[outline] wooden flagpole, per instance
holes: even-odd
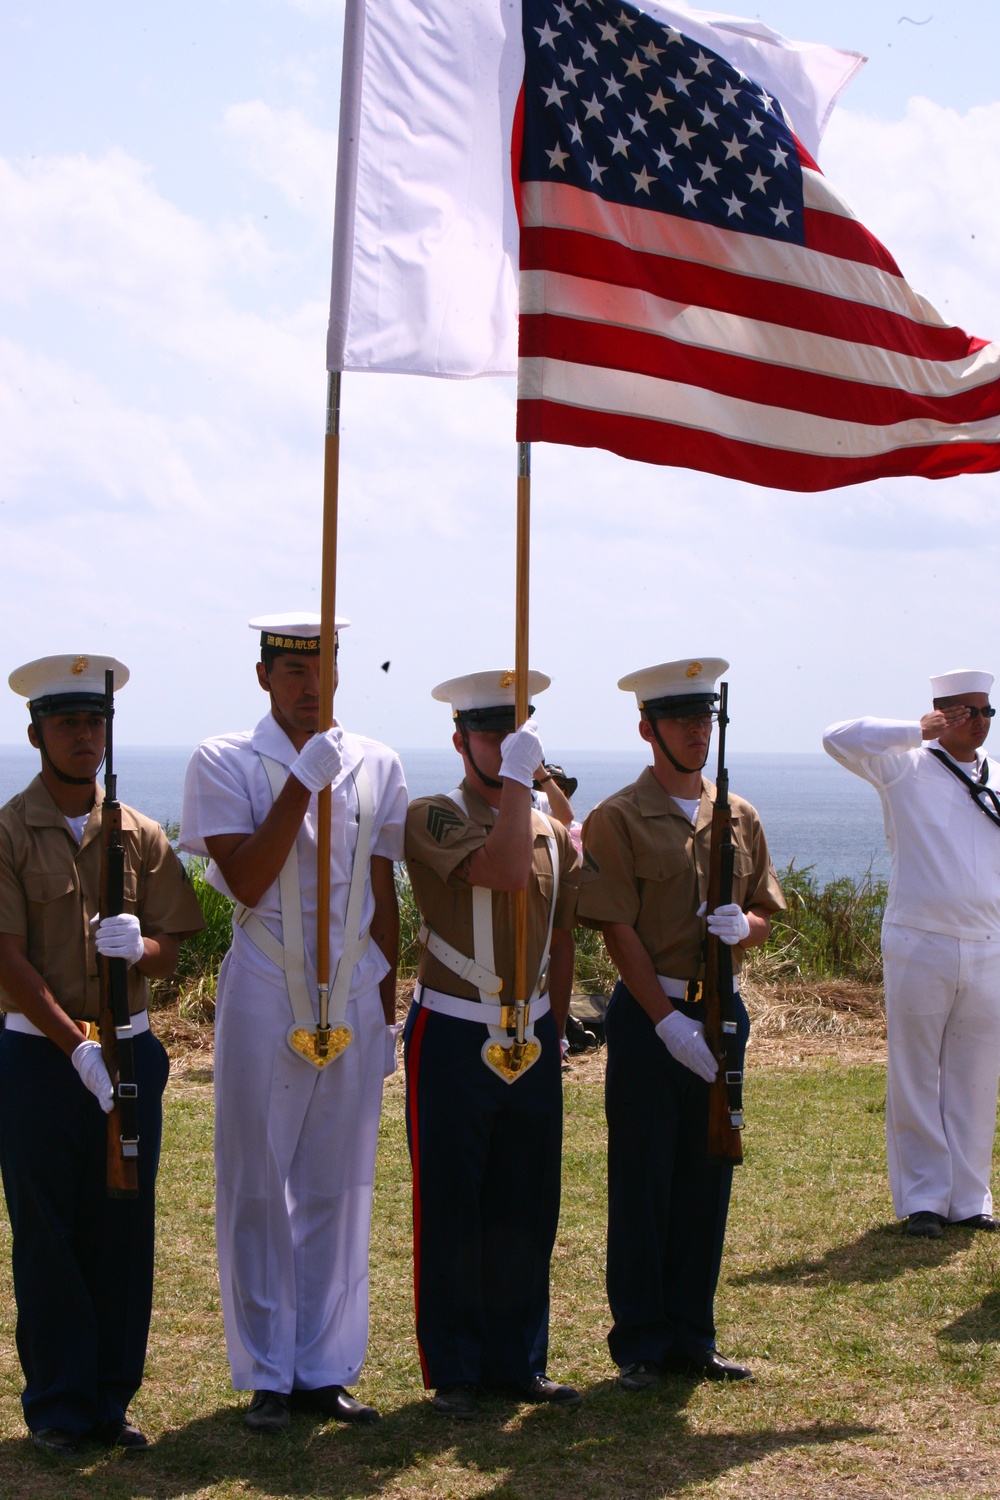
[[[324,463],[321,594],[319,732],[329,729],[333,723],[336,630],[335,625],[338,520],[339,464],[339,433],[341,372],[329,372]],[[330,876],[332,805],[331,788],[327,786],[318,794],[317,887],[317,976],[319,1003],[318,1054],[325,1057],[329,1045],[330,909],[331,899]]]
[[[515,719],[518,728],[528,717],[529,623],[530,507],[530,443],[518,442],[516,563],[515,650]],[[516,1009],[516,1042],[520,1047],[525,1041],[525,1012],[527,997],[527,889],[515,892],[514,915],[515,962],[514,997]]]

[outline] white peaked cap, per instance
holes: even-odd
[[[729,662],[720,658],[701,657],[683,659],[657,665],[631,673],[619,680],[618,688],[627,692],[634,692],[640,709],[647,703],[653,703],[664,698],[695,697],[704,699],[717,696],[716,682],[729,668]]]
[[[515,704],[515,674],[513,670],[495,670],[468,674],[448,680],[432,689],[432,696],[435,700],[451,704],[454,713],[472,710],[511,706]],[[529,669],[527,677],[529,699],[549,687],[552,681],[546,674]]]
[[[108,656],[85,653],[73,655],[53,655],[34,660],[14,670],[8,678],[10,689],[32,702],[54,696],[103,696],[105,691],[105,671],[112,670],[114,674],[114,690],[119,690],[129,681],[129,669],[118,660]]]
[[[980,670],[957,669],[930,678],[932,699],[970,693],[978,693],[989,694],[994,681],[993,674]]]
[[[258,616],[248,622],[251,629],[263,633],[299,639],[313,639],[319,637],[322,617],[317,613],[297,611],[277,613]],[[348,627],[351,622],[347,618],[335,617],[335,633]]]

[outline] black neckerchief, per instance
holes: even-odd
[[[985,756],[977,778],[970,777],[940,748],[928,747],[930,753],[956,777],[969,791],[975,805],[993,822],[1000,828],[1000,798],[994,790],[985,783],[989,772],[989,763]],[[984,796],[988,796],[992,804],[992,808],[986,806],[980,799]]]

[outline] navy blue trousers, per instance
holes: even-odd
[[[106,1421],[122,1421],[142,1378],[152,1299],[154,1240],[154,1191],[161,1136],[161,1100],[169,1069],[166,1052],[150,1031],[134,1041],[140,1133],[139,1196],[136,1200],[109,1199],[106,1192],[107,1119],[64,1053],[47,1039],[4,1030],[0,1037],[0,1168],[12,1232],[13,1281],[17,1310],[16,1343],[26,1383],[21,1402],[29,1430],[53,1427],[82,1435]]]
[[[623,983],[617,983],[606,1017],[607,1059],[606,1084],[609,1189],[607,1290],[614,1323],[608,1339],[611,1356],[620,1367],[636,1361],[662,1362],[673,1349],[682,1352],[715,1347],[714,1298],[720,1270],[732,1180],[733,1165],[710,1161],[707,1156],[709,1086],[668,1054],[648,1016]],[[741,1000],[737,1004],[741,1058],[749,1033],[749,1021]],[[703,1020],[703,1007],[671,1002],[694,1019]]]
[[[407,1095],[407,1128],[413,1176],[416,1326],[425,1386],[435,1388],[460,1382],[499,1387],[545,1372],[548,1337],[550,1260],[559,1217],[562,1116],[561,1058],[556,1027],[549,1013],[534,1026],[542,1055],[524,1076],[509,1085],[490,1071],[480,1057],[487,1027],[411,1006],[404,1033]]]

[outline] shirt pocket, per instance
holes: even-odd
[[[77,934],[82,918],[75,882],[72,873],[65,870],[34,870],[23,875],[23,882],[27,906],[29,961],[34,962],[33,951],[39,957],[50,954]],[[42,954],[37,953],[37,945],[41,946]]]
[[[685,882],[692,885],[695,881],[695,865],[691,854],[684,848],[638,851],[634,855],[634,871],[638,883],[656,883],[668,888],[674,888]]]

